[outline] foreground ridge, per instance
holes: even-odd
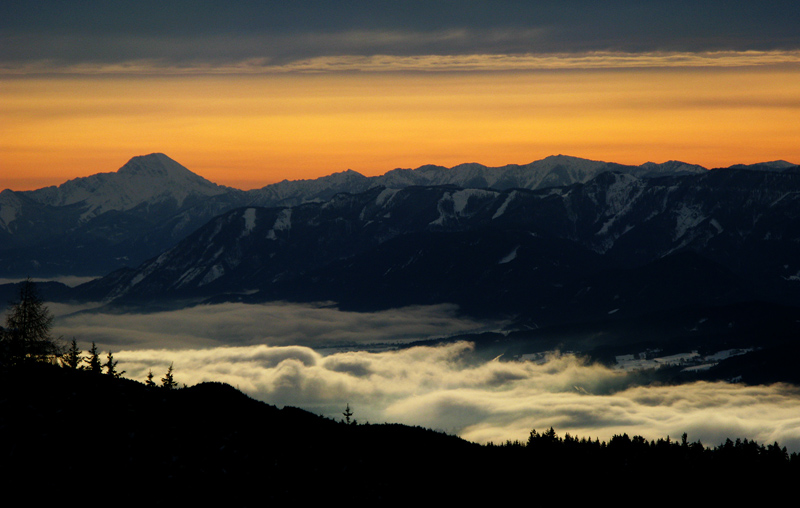
[[[689,442],[685,433],[680,443],[667,438],[649,442],[640,437],[616,436],[608,442],[557,435],[553,428],[540,434],[533,429],[526,444],[518,442],[481,446],[438,432],[400,425],[354,425],[323,418],[293,407],[278,408],[250,398],[227,384],[209,382],[177,390],[152,388],[131,380],[39,364],[0,371],[0,436],[7,445],[2,449],[2,476],[15,485],[45,481],[51,486],[64,487],[84,480],[100,486],[112,482],[120,491],[131,492],[130,502],[147,499],[166,505],[172,500],[224,500],[237,506],[269,500],[324,499],[345,487],[353,500],[412,499],[420,495],[442,500],[505,496],[504,485],[526,485],[532,478],[547,479],[549,488],[566,488],[578,478],[584,488],[576,497],[593,498],[595,488],[623,479],[626,492],[638,495],[652,490],[652,482],[673,482],[689,477],[708,482],[737,479],[783,481],[798,473],[800,458],[776,444],[765,446],[739,438],[712,448]],[[715,492],[715,498],[725,498],[725,492]]]

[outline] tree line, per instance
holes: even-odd
[[[72,339],[70,346],[65,347],[62,338],[53,338],[50,333],[53,321],[52,315],[39,296],[34,282],[29,277],[21,284],[17,300],[12,302],[6,317],[5,327],[0,327],[0,367],[12,367],[40,363],[58,364],[66,368],[77,370],[84,370],[94,374],[104,374],[117,378],[126,373],[117,369],[118,360],[114,360],[112,351],[108,351],[105,362],[101,361],[100,354],[94,341],[87,356],[83,356],[83,351],[79,349],[76,339]],[[178,383],[174,380],[173,365],[171,363],[165,375],[161,380],[161,387],[168,389],[178,388]],[[154,380],[154,376],[151,369],[145,382],[146,386],[158,386]]]
[[[669,437],[650,440],[638,435],[630,436],[626,433],[615,435],[607,442],[597,439],[578,438],[567,433],[561,438],[552,427],[542,433],[532,429],[526,442],[508,441],[501,445],[489,444],[489,448],[501,448],[507,451],[516,450],[523,456],[535,457],[555,468],[567,468],[585,470],[608,470],[631,476],[667,477],[679,471],[688,476],[696,475],[735,476],[751,475],[768,476],[796,475],[800,470],[800,454],[795,452],[790,454],[785,446],[781,447],[777,442],[769,445],[760,444],[754,440],[729,438],[717,446],[707,446],[700,441],[690,442],[685,432],[678,441]]]

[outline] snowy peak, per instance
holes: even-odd
[[[161,153],[155,153],[147,155],[133,157],[114,174],[121,180],[132,182],[150,182],[171,185],[170,191],[174,191],[183,188],[188,192],[210,196],[225,192],[225,188],[218,185],[192,172],[174,160]]]
[[[126,211],[143,205],[147,206],[155,204],[172,203],[176,208],[180,208],[188,197],[195,196],[208,197],[226,192],[225,188],[217,185],[193,173],[164,154],[157,153],[133,158],[115,173],[101,173],[68,181],[58,187],[54,186],[24,193],[30,198],[42,204],[53,206],[64,206],[78,204],[82,204],[86,207],[81,217],[85,220],[111,210]]]
[[[392,188],[400,188],[412,185],[453,185],[464,188],[489,188],[500,190],[519,188],[532,190],[565,186],[577,183],[585,183],[604,172],[615,171],[627,173],[641,178],[701,173],[707,171],[703,167],[672,160],[662,164],[648,163],[639,166],[630,166],[563,155],[555,155],[524,165],[511,164],[500,167],[489,167],[476,163],[467,163],[448,168],[439,166],[427,165],[414,169],[395,169],[383,175],[371,178],[374,184]]]
[[[707,172],[707,169],[701,166],[674,160],[669,161],[662,163],[647,162],[639,166],[639,171],[636,172],[637,176],[644,177],[667,176],[667,175],[691,173],[702,173]]]
[[[123,166],[116,173],[123,175],[138,176],[147,175],[175,180],[195,177],[203,179],[161,152],[147,155],[133,157]]]
[[[370,188],[370,179],[353,170],[347,170],[315,179],[301,180],[286,180],[257,189],[246,192],[248,206],[292,206],[308,202],[321,201],[326,201],[341,192],[360,192]]]

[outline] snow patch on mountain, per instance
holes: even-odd
[[[175,288],[179,288],[183,287],[189,283],[202,273],[205,269],[204,265],[190,268],[179,278],[175,284]]]
[[[673,236],[673,241],[681,238],[691,229],[696,227],[707,219],[707,218],[698,207],[686,205],[684,204],[674,212],[676,224]]]
[[[769,206],[772,207],[776,206],[777,204],[789,196],[795,197],[799,194],[796,192],[788,192],[784,193],[778,198],[772,202]]]
[[[492,220],[496,219],[502,216],[505,212],[509,204],[517,195],[517,191],[511,191],[501,205],[496,211],[492,217]]]
[[[214,264],[209,270],[206,274],[200,281],[197,286],[202,286],[214,281],[225,274],[225,270],[223,266],[219,264]]]
[[[282,210],[276,219],[272,229],[281,231],[291,229],[291,224],[292,208],[287,208]]]
[[[499,264],[505,264],[510,262],[517,258],[517,254],[520,247],[518,244],[512,251],[501,259],[498,263]]]
[[[800,272],[799,270],[796,274],[788,276],[784,276],[783,278],[788,281],[799,282],[800,282]]]
[[[439,217],[428,224],[434,226],[445,226],[449,220],[457,220],[462,217],[469,217],[471,214],[469,208],[475,199],[479,201],[489,199],[494,199],[498,193],[494,191],[479,189],[465,189],[457,191],[444,193],[437,203],[437,209],[439,213]]]
[[[137,273],[130,282],[125,290],[129,289],[138,284],[157,269],[163,264],[170,260],[174,249],[171,249],[161,254],[155,261],[151,262]]]
[[[12,190],[5,190],[0,193],[0,226],[9,231],[8,225],[17,218],[21,205],[19,197]]]
[[[291,227],[292,208],[286,208],[281,210],[276,219],[274,223],[272,228],[266,233],[266,238],[270,240],[277,240],[276,231],[288,231]]]
[[[453,216],[452,209],[452,197],[451,193],[445,193],[443,197],[437,202],[437,210],[439,214],[438,218],[430,222],[429,225],[434,226],[443,226],[448,218]]]
[[[457,215],[462,216],[467,215],[465,211],[473,198],[478,200],[489,199],[493,199],[498,193],[493,191],[478,189],[466,189],[455,192],[451,195],[454,211]]]
[[[249,235],[256,225],[256,208],[249,208],[244,211],[242,216],[245,222],[244,228],[241,234],[240,238]]]
[[[382,207],[388,202],[390,202],[399,191],[401,189],[392,189],[386,188],[377,196],[375,202],[377,206]]]
[[[634,176],[624,174],[614,173],[614,183],[608,186],[606,192],[606,203],[608,212],[615,215],[621,215],[627,212],[642,192],[643,188],[643,182]]]

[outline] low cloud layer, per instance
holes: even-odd
[[[178,382],[189,385],[212,380],[230,383],[253,397],[278,406],[292,405],[338,419],[348,403],[359,421],[404,423],[446,431],[476,442],[525,440],[532,427],[543,431],[552,426],[560,433],[606,440],[616,433],[640,434],[651,440],[688,433],[691,440],[714,446],[723,442],[726,437],[755,439],[765,444],[777,441],[791,450],[800,450],[800,391],[785,385],[747,387],[728,383],[696,383],[677,386],[632,386],[626,374],[597,365],[588,365],[573,356],[554,356],[545,363],[492,361],[476,363],[471,360],[472,344],[464,342],[438,347],[423,347],[381,352],[352,351],[324,355],[304,346],[277,347],[259,346],[174,351],[124,350],[115,355],[129,377],[143,380],[151,368],[158,379],[173,361]]]
[[[94,340],[104,353],[111,349],[126,377],[143,382],[151,369],[158,382],[172,362],[177,382],[189,386],[206,381],[226,382],[257,399],[279,406],[291,405],[339,420],[347,403],[359,422],[395,422],[441,430],[478,442],[525,441],[531,429],[545,430],[552,426],[558,433],[607,440],[616,433],[640,434],[650,440],[688,433],[690,440],[716,446],[729,437],[754,439],[766,445],[776,441],[794,451],[800,451],[800,389],[786,385],[758,386],[701,382],[676,386],[636,386],[636,377],[599,365],[590,365],[571,355],[553,356],[545,362],[478,360],[471,343],[461,342],[438,347],[418,347],[395,350],[388,343],[500,326],[500,323],[482,323],[458,317],[453,306],[412,307],[371,314],[343,312],[331,307],[285,304],[253,305],[227,304],[148,314],[109,314],[63,305],[50,305],[57,318],[55,332],[68,338],[75,336],[83,350]]]
[[[456,307],[448,304],[419,307],[408,307],[373,313],[343,312],[330,305],[320,306],[277,303],[258,305],[233,303],[216,305],[204,305],[178,310],[143,314],[139,313],[75,312],[85,310],[92,305],[77,307],[49,304],[57,318],[54,333],[68,338],[75,337],[84,342],[96,342],[98,347],[114,349],[143,348],[169,349],[260,345],[279,346],[300,345],[319,348],[416,340],[487,328],[498,328],[502,323],[485,323],[458,316]]]

